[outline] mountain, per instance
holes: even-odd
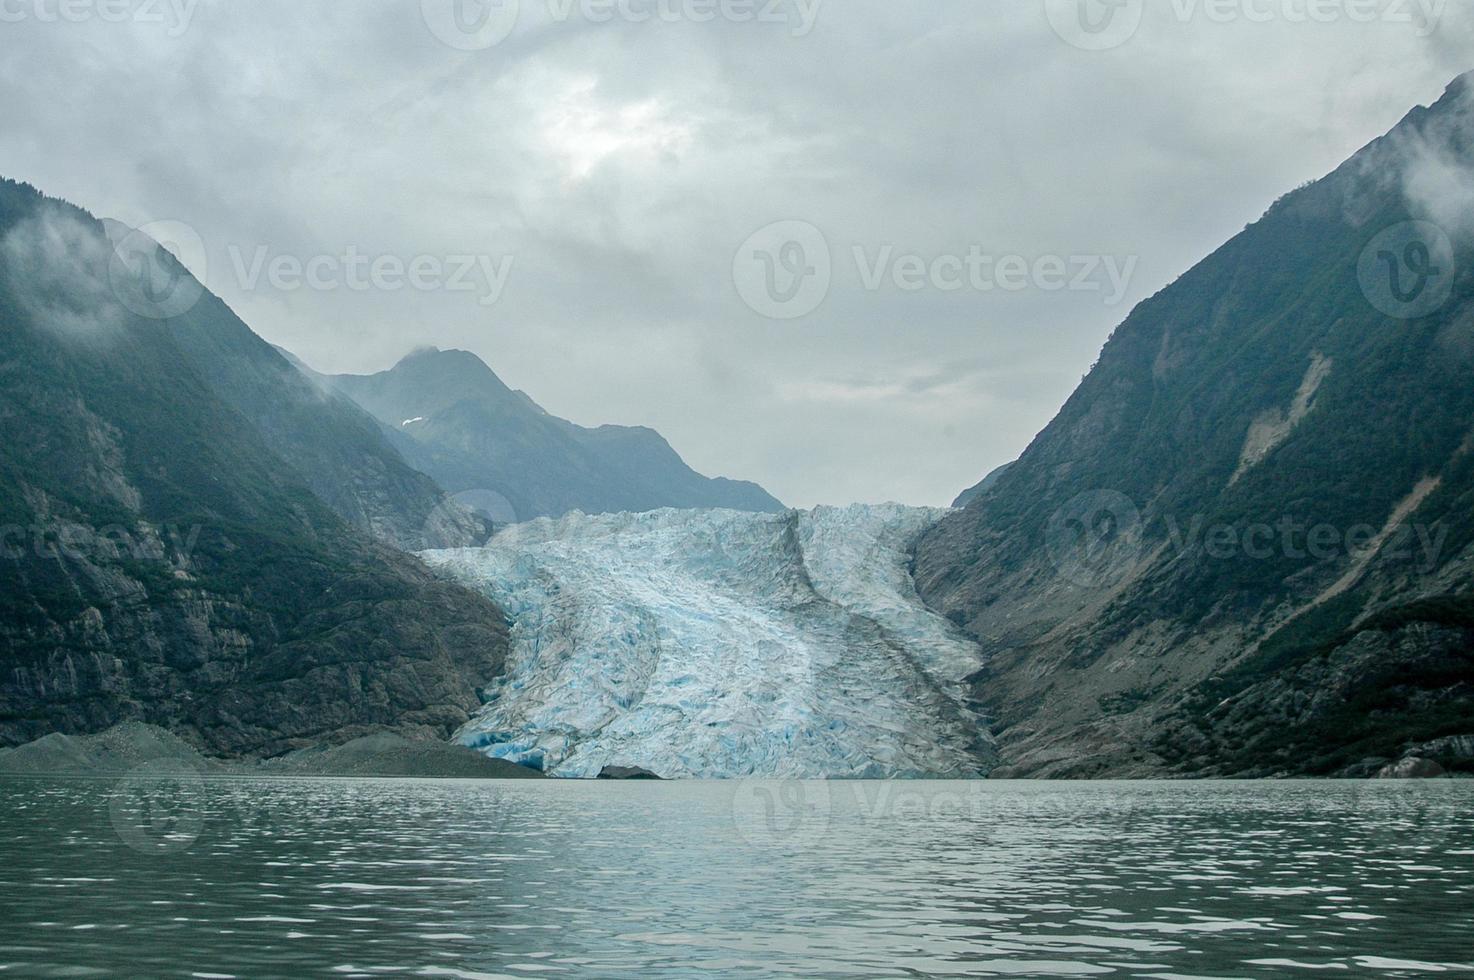
[[[512,616],[514,644],[506,675],[487,691],[487,705],[458,737],[490,755],[564,775],[594,777],[610,766],[645,769],[663,777],[843,777],[974,776],[987,772],[994,759],[982,726],[967,703],[961,681],[980,666],[977,648],[949,623],[923,608],[906,569],[911,542],[941,511],[888,505],[767,514],[678,510],[544,519],[506,528],[482,548],[428,554],[427,560],[496,600]]]
[[[703,477],[690,469],[659,434],[647,428],[612,426],[588,429],[548,414],[525,394],[508,388],[475,354],[429,348],[413,352],[389,370],[369,376],[320,376],[329,388],[344,393],[378,419],[394,436],[394,443],[412,464],[435,479],[440,485],[475,505],[478,493],[498,501],[491,514],[501,522],[556,516],[576,510],[588,513],[639,512],[665,508],[721,508],[772,513],[783,509],[779,502],[753,483]]]
[[[975,696],[994,719],[1005,774],[1079,776],[1163,774],[1364,774],[1411,754],[1467,769],[1472,761],[1452,751],[1474,728],[1474,290],[1474,79],[1458,79],[1434,106],[1420,108],[1329,176],[1283,197],[1258,221],[1128,316],[1061,413],[986,493],[924,535],[915,552],[915,573],[924,598],[981,642],[988,661],[972,681]]]
[[[220,299],[203,292],[186,315],[161,320],[179,350],[214,395],[253,424],[271,451],[287,463],[309,488],[343,518],[383,540],[410,551],[467,544],[485,537],[486,528],[464,509],[453,504],[431,478],[409,466],[374,419],[346,397],[313,384],[283,354],[251,331]],[[103,221],[114,247],[126,251],[153,244],[141,233],[113,221]]]
[[[965,507],[974,500],[992,489],[1013,464],[1009,463],[998,467],[991,471],[977,484],[965,490],[954,500],[952,507],[957,508]]]
[[[15,744],[55,731],[86,734],[129,720],[165,726],[214,754],[269,754],[388,729],[418,736],[446,737],[480,704],[475,689],[500,673],[507,643],[503,615],[491,601],[435,577],[420,561],[379,540],[384,527],[412,528],[419,508],[443,499],[431,482],[411,472],[367,418],[344,401],[324,403],[277,354],[247,330],[163,248],[133,236],[121,247],[92,215],[21,184],[0,180],[0,597],[0,743]]]

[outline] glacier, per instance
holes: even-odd
[[[567,777],[592,777],[607,765],[641,766],[665,778],[862,778],[984,776],[996,758],[986,725],[966,700],[964,679],[982,665],[980,651],[949,622],[926,609],[916,595],[908,568],[911,542],[947,511],[894,505],[857,505],[773,514],[679,510],[542,519],[505,528],[481,548],[423,552],[427,564],[498,601],[512,622],[512,647],[505,674],[483,691],[484,708],[454,737],[486,753]]]

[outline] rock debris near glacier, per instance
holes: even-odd
[[[427,562],[498,601],[513,621],[513,650],[504,676],[485,690],[486,705],[456,738],[492,756],[530,765],[560,776],[593,777],[606,765],[644,767],[664,777],[792,777],[815,778],[967,777],[985,774],[995,758],[984,722],[966,705],[962,680],[981,666],[980,652],[953,625],[927,610],[916,596],[908,569],[909,544],[945,511],[883,504],[757,515],[727,511],[667,511],[544,519],[504,529],[483,548],[423,553]]]

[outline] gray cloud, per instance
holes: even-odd
[[[1461,151],[1474,137],[1474,87],[1466,87],[1460,97],[1458,114],[1445,116],[1438,130],[1404,138],[1394,149],[1401,156],[1397,166],[1405,195],[1415,213],[1434,222],[1450,235],[1466,241],[1474,237],[1474,175]]]
[[[67,341],[92,345],[107,344],[117,337],[127,315],[108,277],[113,251],[97,227],[78,218],[75,213],[49,203],[11,228],[0,241],[0,261],[11,293],[28,312],[33,323]]]
[[[1022,450],[1068,395],[1132,304],[1171,281],[1292,187],[1323,174],[1466,69],[1471,12],[1451,5],[1431,36],[1395,23],[1216,23],[1155,5],[1132,40],[1115,51],[1081,52],[1055,35],[1040,5],[941,0],[919,7],[858,0],[823,5],[811,32],[796,38],[788,23],[559,21],[545,0],[523,0],[518,28],[491,50],[462,52],[437,41],[414,2],[358,7],[268,0],[250,5],[202,2],[177,37],[157,23],[0,23],[0,171],[137,227],[159,219],[188,222],[209,248],[209,283],[260,333],[326,371],[375,371],[420,344],[469,348],[552,411],[580,422],[654,425],[701,471],[759,480],[790,504],[890,499],[939,504]],[[885,248],[930,263],[980,247],[993,255],[1136,258],[1125,303],[1070,289],[868,289],[850,254]],[[448,289],[246,288],[232,273],[231,250],[251,256],[263,244],[271,255],[392,257],[515,256],[515,265],[495,306]],[[835,260],[823,305],[797,320],[771,321],[747,308],[733,282],[734,252],[757,228],[791,218],[820,228]]]

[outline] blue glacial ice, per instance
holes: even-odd
[[[486,691],[487,704],[455,737],[487,754],[535,766],[560,776],[589,777],[608,765],[641,766],[665,777],[877,778],[981,775],[994,757],[982,722],[965,703],[963,679],[982,665],[978,650],[948,622],[923,608],[908,573],[907,551],[917,535],[946,512],[933,509],[861,505],[773,515],[717,511],[677,511],[589,516],[578,513],[506,528],[482,548],[422,553],[425,561],[498,601],[514,623],[507,673]]]

